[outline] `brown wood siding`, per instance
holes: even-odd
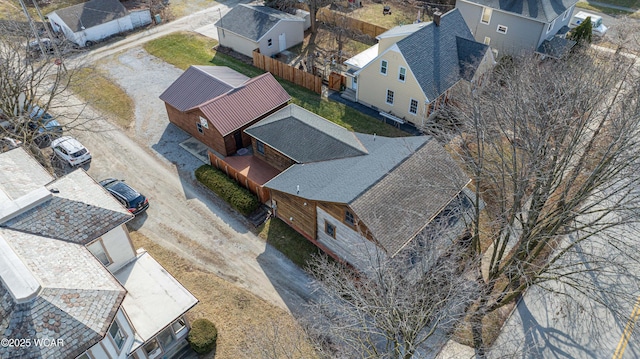
[[[273,190],[271,190],[271,197],[276,203],[276,216],[281,219],[309,239],[316,239],[316,203],[312,201],[285,193]]]
[[[197,129],[197,125],[200,121],[200,117],[205,115],[198,109],[186,112],[181,112],[170,105],[166,103],[165,104],[170,122],[177,126],[198,140],[222,155],[227,156],[229,153],[225,144],[225,139],[209,122],[209,128],[203,128],[203,133],[200,133]],[[227,137],[231,136],[231,141],[233,141],[232,135],[227,136]]]
[[[255,194],[262,203],[267,203],[270,199],[270,191],[266,188],[253,181],[246,176],[240,173],[235,169],[213,153],[209,152],[208,154],[211,165],[218,168],[228,176],[236,181],[241,185],[246,188],[251,192]]]
[[[374,240],[366,225],[361,221],[359,219],[354,211],[346,204],[330,202],[318,202],[317,206],[344,224],[352,228],[364,236],[368,239],[372,241]],[[356,225],[354,226],[349,223],[345,221],[346,214],[345,213],[348,209],[353,215]]]
[[[272,148],[266,144],[264,144],[264,155],[257,151],[257,140],[254,138],[252,138],[252,143],[253,151],[254,155],[266,162],[273,167],[280,171],[284,171],[296,162],[294,161],[280,152]]]

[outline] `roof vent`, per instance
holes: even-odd
[[[57,194],[61,192],[56,188],[51,188],[49,191],[52,193]]]

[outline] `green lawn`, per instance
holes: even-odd
[[[596,5],[591,4],[584,2],[577,2],[576,7],[583,9],[592,11],[596,12],[600,12],[606,14],[614,16],[617,15],[630,15],[631,13],[624,11]]]
[[[640,9],[640,0],[598,0],[597,2],[609,4],[626,7],[634,9]],[[586,1],[589,2],[588,0]]]
[[[181,69],[185,69],[192,65],[208,65],[227,66],[250,77],[253,77],[265,72],[261,70],[227,55],[215,51],[211,48],[216,45],[216,41],[198,34],[183,32],[169,35],[149,42],[143,46],[147,52]],[[284,80],[277,79],[292,98],[292,102],[350,130],[370,134],[375,133],[379,135],[393,137],[407,136],[408,134],[340,103],[328,100],[313,92]]]
[[[281,220],[277,218],[272,218],[258,228],[258,233],[261,238],[265,239],[267,243],[271,245],[286,256],[300,268],[305,268],[308,262],[313,256],[322,253],[319,248],[305,238]]]

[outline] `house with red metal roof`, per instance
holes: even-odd
[[[174,124],[222,156],[232,155],[241,148],[251,145],[250,137],[242,131],[270,114],[287,105],[291,97],[269,72],[256,77],[250,78],[227,67],[219,66],[191,66],[159,96],[164,101],[170,122]]]

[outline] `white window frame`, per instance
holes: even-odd
[[[556,22],[555,18],[551,23],[550,22],[546,32],[548,34],[555,26],[555,20]]]
[[[99,238],[99,239],[88,245],[87,244],[87,249],[106,267],[110,266],[109,265],[113,264],[113,261],[109,255],[103,242],[101,238]],[[97,254],[92,251],[91,248],[95,245],[99,246],[98,248],[103,252]],[[104,254],[105,257],[107,261],[107,263],[103,262],[103,261],[99,256],[99,254]]]
[[[484,37],[484,41],[483,43],[488,46],[490,45],[491,39],[490,37]]]
[[[395,93],[393,90],[389,89],[387,89],[386,93],[385,102],[388,104],[393,106],[394,102]],[[391,93],[391,102],[389,102],[389,96]]]
[[[127,340],[127,336],[117,319],[116,318],[110,326],[109,325],[108,331],[109,337],[113,344],[116,349],[117,353],[120,354],[124,348],[125,345]],[[118,332],[122,336],[122,340],[120,348],[117,344],[116,340],[113,336],[111,332],[111,328],[112,328],[114,324],[117,325],[118,331],[117,329],[116,335]]]
[[[388,61],[386,60],[381,60],[380,69],[380,73],[384,75],[385,76],[387,76],[388,72]],[[383,71],[384,68],[384,73]]]
[[[199,122],[197,122],[196,125],[197,131],[201,134],[205,133],[204,132],[202,124]]]
[[[562,19],[563,21],[567,19],[569,16],[569,15],[572,11],[573,10],[573,6],[571,6],[564,14]]]
[[[416,115],[418,111],[419,102],[416,100],[410,97],[409,106],[408,112],[411,114]],[[411,111],[413,102],[415,102],[415,112],[413,112]]]
[[[398,79],[399,81],[404,83],[406,80],[406,68],[400,65],[398,75]],[[401,72],[404,70],[404,73]],[[400,77],[402,76],[403,78]]]
[[[498,24],[496,32],[497,31],[499,33],[503,34],[507,34],[508,28],[508,27],[503,25],[499,25]],[[502,31],[500,30],[503,29]]]
[[[199,116],[200,122],[202,126],[202,127],[207,129],[209,128],[208,125],[208,120],[205,118],[201,116]]]
[[[492,11],[493,9],[489,7],[483,7],[483,11],[482,12],[480,21],[484,24],[490,24],[491,19],[492,15]],[[484,19],[486,14],[488,14],[488,18],[485,23]]]

